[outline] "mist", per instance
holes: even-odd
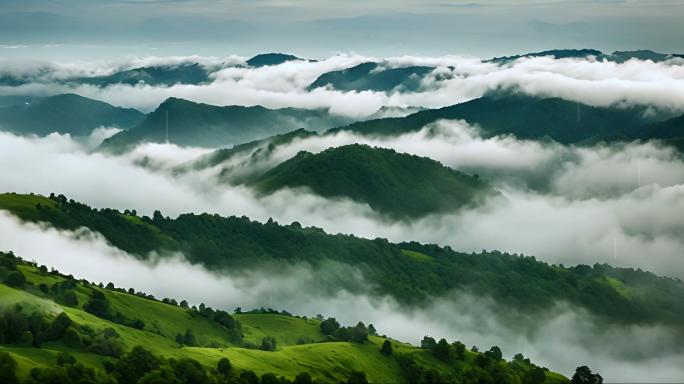
[[[684,113],[684,73],[683,58],[657,63],[635,59],[622,63],[603,61],[594,58],[580,59],[554,59],[550,57],[522,58],[505,65],[484,62],[477,58],[460,56],[423,57],[419,56],[404,56],[380,58],[355,54],[342,53],[316,61],[297,61],[257,68],[240,66],[246,58],[234,56],[223,58],[191,56],[185,57],[131,57],[118,62],[71,63],[67,62],[53,63],[13,62],[3,63],[4,71],[10,74],[14,73],[33,81],[16,87],[0,86],[0,95],[29,95],[40,96],[72,92],[120,106],[136,108],[145,112],[153,110],[167,97],[176,97],[216,105],[260,105],[271,108],[293,107],[310,109],[317,108],[328,109],[331,113],[356,118],[368,117],[382,107],[417,107],[436,108],[464,102],[482,96],[492,90],[511,89],[537,96],[562,98],[595,106],[646,106],[673,114]],[[383,67],[404,67],[414,65],[427,65],[435,67],[434,71],[423,79],[418,90],[410,93],[399,88],[386,92],[364,91],[340,91],[329,88],[306,89],[322,73],[348,68],[367,61],[377,62]],[[170,86],[130,85],[115,84],[102,88],[91,85],[61,83],[57,81],[85,73],[91,75],[112,73],[116,69],[132,68],[143,65],[184,63],[197,62],[210,69],[211,83],[198,85],[178,84]]]
[[[684,370],[680,363],[684,357],[681,346],[676,345],[673,330],[659,326],[630,326],[608,325],[581,310],[562,303],[534,316],[519,312],[502,311],[488,298],[461,291],[430,299],[418,308],[404,308],[391,298],[369,295],[372,286],[354,268],[330,262],[315,268],[307,264],[292,265],[233,273],[227,271],[219,274],[188,263],[182,255],[151,255],[151,261],[144,262],[108,244],[102,236],[84,229],[73,231],[59,231],[44,225],[22,223],[10,215],[0,211],[0,249],[10,249],[21,257],[94,282],[113,283],[118,287],[133,288],[161,298],[168,297],[231,311],[238,306],[244,309],[268,307],[308,316],[319,314],[335,317],[344,324],[351,325],[359,321],[374,324],[379,333],[417,345],[424,335],[462,341],[469,347],[476,344],[481,351],[498,344],[509,359],[516,353],[522,353],[537,363],[570,376],[577,365],[589,365],[609,382],[665,382],[682,380]],[[351,289],[326,290],[326,281],[343,275]]]

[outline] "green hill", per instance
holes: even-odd
[[[269,109],[259,106],[248,107],[240,106],[230,106],[222,107],[203,104],[175,98],[170,98],[165,101],[153,112],[149,114],[141,124],[125,132],[121,132],[108,139],[102,144],[101,149],[112,151],[122,151],[134,145],[145,142],[165,142],[167,138],[166,123],[168,113],[168,141],[178,145],[216,148],[239,143],[243,143],[294,130],[300,128],[309,128],[315,130],[321,130],[342,124],[348,123],[350,119],[329,114],[327,111],[288,108],[278,109]]]
[[[325,73],[318,77],[308,88],[310,90],[321,87],[330,86],[336,90],[347,91],[364,91],[369,90],[383,92],[387,92],[399,87],[403,91],[413,91],[417,90],[423,77],[433,71],[435,67],[419,66],[413,66],[398,68],[383,68],[380,63],[370,62],[366,62],[353,67],[337,71],[333,71]]]
[[[491,298],[502,310],[521,311],[527,314],[540,314],[560,302],[572,304],[602,318],[609,323],[634,324],[662,324],[678,329],[684,340],[684,303],[680,300],[684,295],[684,283],[679,280],[661,277],[645,271],[601,265],[568,267],[548,264],[527,256],[512,255],[495,251],[476,253],[457,252],[448,247],[410,243],[391,243],[383,239],[365,239],[343,234],[331,235],[315,227],[305,228],[298,224],[280,225],[270,220],[266,223],[254,222],[245,217],[225,217],[209,214],[183,214],[173,220],[156,211],[152,218],[135,216],[135,212],[106,209],[97,210],[59,196],[49,198],[36,195],[1,194],[0,209],[6,210],[23,220],[48,223],[59,229],[74,229],[85,227],[102,234],[111,245],[145,259],[151,251],[180,251],[193,263],[200,264],[213,271],[230,270],[234,273],[245,268],[258,268],[306,263],[319,268],[321,288],[334,292],[342,288],[359,293],[368,293],[348,271],[352,267],[371,283],[372,294],[392,296],[405,306],[421,305],[428,297],[441,297],[455,291],[464,291]]]
[[[390,149],[374,148],[364,145],[355,144],[335,148],[331,148],[317,154],[302,152],[269,170],[249,184],[262,193],[269,194],[284,188],[306,188],[319,195],[330,198],[346,197],[359,202],[366,203],[374,210],[396,217],[410,218],[457,209],[467,205],[474,205],[481,201],[493,191],[489,186],[475,177],[467,175],[444,166],[438,162],[428,158],[398,153]]]
[[[330,131],[346,130],[369,135],[396,135],[419,130],[426,125],[442,119],[462,119],[471,124],[478,124],[487,136],[512,134],[521,139],[551,139],[563,144],[577,144],[606,137],[632,139],[630,135],[635,128],[654,121],[659,117],[647,117],[643,108],[612,108],[594,107],[557,98],[541,98],[519,94],[506,94],[504,95],[491,95],[443,108],[421,111],[402,118],[387,118],[354,123],[348,126],[334,129]]]
[[[19,134],[34,134],[43,136],[55,132],[77,136],[87,136],[96,128],[102,126],[127,129],[141,122],[145,116],[138,110],[116,107],[103,102],[87,98],[74,94],[63,94],[42,98],[37,98],[27,102],[0,107],[0,129]]]
[[[116,287],[112,284],[102,287],[22,260],[9,253],[0,254],[0,307],[0,374],[3,383],[118,383],[269,383],[268,379],[282,376],[281,383],[302,382],[302,373],[308,374],[314,382],[344,382],[354,377],[373,383],[432,382],[436,381],[493,380],[506,376],[514,382],[569,383],[563,376],[538,367],[520,355],[510,362],[504,360],[496,347],[485,353],[471,352],[460,342],[424,342],[420,348],[375,335],[374,328],[360,323],[352,327],[341,327],[332,319],[322,321],[264,309],[234,315],[202,304],[197,307],[171,299],[159,300],[145,293]]]

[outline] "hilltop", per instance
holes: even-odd
[[[407,154],[403,154],[387,149],[356,144],[328,149],[316,154],[302,152],[269,170],[249,184],[262,193],[269,194],[284,188],[306,188],[319,195],[329,198],[346,197],[358,202],[367,203],[372,209],[395,217],[406,218],[417,217],[432,213],[447,212],[468,205],[475,205],[494,192],[491,187],[477,178],[451,169],[432,159]]]

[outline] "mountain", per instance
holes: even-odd
[[[280,53],[266,53],[264,54],[259,54],[247,60],[247,64],[252,67],[259,67],[277,65],[290,61],[301,61],[306,60],[293,55]]]
[[[657,120],[658,116],[647,116],[645,109],[634,107],[625,108],[609,107],[596,107],[557,98],[544,98],[517,94],[489,95],[463,103],[437,109],[421,111],[402,118],[388,118],[364,121],[331,130],[331,132],[346,130],[362,134],[385,135],[397,135],[420,130],[426,125],[442,119],[462,119],[471,124],[478,124],[487,136],[512,134],[521,139],[551,139],[563,144],[578,144],[584,141],[600,139],[606,137],[613,138],[620,137],[629,138],[635,128]]]
[[[554,50],[550,50],[523,54],[519,55],[496,57],[484,62],[490,62],[500,64],[509,63],[521,58],[529,58],[550,56],[556,59],[573,58],[585,59],[589,57],[594,57],[601,59],[605,57],[604,53],[598,50],[590,49],[556,49]]]
[[[114,135],[102,144],[101,149],[112,151],[122,151],[134,145],[145,142],[165,142],[167,138],[166,124],[168,115],[168,141],[178,145],[216,148],[251,141],[300,128],[321,130],[347,123],[351,119],[332,115],[323,110],[310,110],[290,108],[270,109],[259,106],[228,106],[224,107],[208,105],[175,98],[169,98],[161,104],[137,126],[127,131]]]
[[[102,126],[127,129],[141,122],[145,115],[134,109],[115,107],[107,103],[87,98],[74,94],[63,94],[42,98],[38,98],[18,104],[13,104],[0,107],[0,129],[19,134],[27,134],[46,135],[53,132],[82,136],[89,135],[93,129]]]
[[[269,220],[266,224],[252,221],[245,217],[223,217],[212,214],[183,214],[174,219],[166,218],[158,211],[150,218],[137,216],[134,212],[91,208],[62,196],[44,197],[37,195],[0,194],[0,208],[26,221],[46,223],[60,229],[75,230],[84,227],[101,234],[111,245],[144,259],[154,250],[160,255],[170,255],[180,251],[192,263],[197,263],[217,273],[229,270],[234,273],[271,264],[280,265],[304,263],[321,268],[337,278],[319,280],[333,293],[341,289],[364,294],[389,295],[405,306],[420,306],[429,298],[441,298],[460,290],[494,300],[502,313],[521,311],[532,318],[544,319],[543,312],[559,303],[570,304],[599,317],[608,324],[615,323],[640,325],[655,324],[671,326],[684,336],[684,301],[684,283],[680,280],[660,277],[645,271],[597,264],[570,267],[540,262],[533,257],[512,255],[495,251],[476,253],[457,252],[448,247],[411,242],[391,243],[384,239],[365,239],[343,234],[331,235],[316,227],[305,228],[297,223],[281,225]],[[357,286],[356,273],[350,273],[348,268],[355,268],[370,283],[367,288]],[[339,270],[334,270],[329,261],[334,262]]]
[[[521,356],[509,362],[503,359],[497,346],[486,352],[472,352],[463,343],[442,341],[440,346],[431,338],[426,338],[420,348],[379,335],[371,325],[341,325],[334,319],[300,317],[284,311],[264,309],[233,313],[201,305],[197,307],[179,299],[158,299],[143,292],[116,287],[110,283],[104,287],[26,262],[10,253],[0,254],[0,323],[9,326],[0,328],[0,366],[3,383],[181,383],[185,384],[236,383],[269,383],[301,383],[305,374],[316,382],[356,382],[351,378],[364,378],[359,382],[406,383],[421,380],[441,381],[448,377],[466,378],[475,375],[483,380],[502,375],[512,380],[552,384],[569,382],[565,377],[538,366]]]
[[[140,83],[155,86],[161,85],[170,86],[176,84],[192,84],[196,85],[209,81],[209,71],[196,63],[174,65],[142,67],[116,72],[110,75],[93,77],[82,77],[67,81],[79,84],[89,84],[104,87],[115,84],[120,84],[135,85]]]
[[[373,62],[366,62],[347,69],[336,71],[327,72],[318,77],[308,88],[310,90],[321,87],[332,86],[333,89],[344,91],[364,91],[368,90],[382,92],[387,92],[399,87],[403,91],[413,91],[417,90],[423,77],[433,71],[435,67],[419,66],[414,66],[399,68],[385,68],[382,64]]]
[[[656,52],[649,50],[615,51],[611,54],[607,54],[597,50],[591,49],[556,49],[519,55],[496,57],[484,62],[490,62],[498,64],[507,64],[521,58],[527,58],[551,56],[556,59],[571,58],[585,59],[591,57],[601,60],[611,61],[619,63],[622,63],[632,59],[644,60],[650,60],[654,62],[661,62],[676,58],[684,58],[683,54],[665,54]]]
[[[304,129],[298,129],[290,132],[234,146],[230,148],[222,148],[193,160],[174,169],[174,174],[182,174],[191,171],[198,171],[219,166],[223,167],[218,174],[219,181],[232,184],[243,184],[269,169],[261,169],[260,162],[267,159],[278,146],[288,144],[296,140],[318,136],[318,134]]]
[[[475,177],[467,175],[444,166],[438,162],[428,158],[398,153],[390,149],[375,148],[365,145],[354,144],[325,150],[317,154],[302,151],[294,157],[272,168],[250,184],[261,193],[268,194],[284,188],[306,188],[316,194],[329,198],[346,197],[361,203],[366,203],[374,210],[399,218],[411,218],[458,209],[467,205],[475,205],[494,191],[489,186]]]

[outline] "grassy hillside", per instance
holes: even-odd
[[[116,107],[106,103],[72,94],[64,94],[42,98],[38,98],[29,102],[0,107],[0,129],[20,134],[27,134],[46,135],[53,132],[66,133],[76,136],[85,136],[90,134],[92,130],[101,126],[127,129],[141,122],[144,116],[141,112],[131,109]]]
[[[217,321],[215,314],[221,312],[201,305],[197,307],[167,299],[160,301],[141,292],[127,291],[113,286],[101,287],[23,261],[8,253],[0,253],[0,308],[0,374],[3,382],[12,383],[12,374],[22,382],[80,382],[147,383],[154,376],[164,376],[164,380],[151,382],[203,383],[260,383],[269,383],[263,375],[274,374],[284,382],[295,380],[305,371],[316,382],[344,382],[353,377],[364,377],[366,381],[380,383],[427,382],[436,378],[442,382],[462,382],[467,378],[494,378],[504,375],[517,383],[536,378],[538,383],[568,383],[563,376],[535,366],[521,355],[509,363],[494,353],[478,353],[466,350],[461,343],[426,344],[420,348],[375,335],[370,327],[361,326],[365,332],[358,338],[346,342],[336,333],[328,334],[320,319],[310,319],[266,310],[232,315],[222,312],[231,322]],[[96,297],[108,306],[109,315],[101,315],[92,304]],[[228,358],[231,370],[219,370],[219,360]],[[160,368],[145,367],[147,359],[155,359]],[[381,346],[388,340],[392,352],[381,353]],[[277,343],[264,347],[263,339],[274,337]],[[195,336],[192,341],[176,336],[189,332]],[[133,326],[126,323],[129,318],[137,321]],[[250,379],[251,371],[258,378]]]
[[[152,218],[135,216],[133,212],[120,212],[109,209],[96,210],[60,196],[51,198],[27,195],[1,194],[0,209],[7,210],[24,220],[47,222],[58,228],[72,229],[79,224],[99,232],[113,245],[145,259],[150,251],[180,251],[192,262],[217,271],[230,269],[233,273],[241,269],[304,263],[319,267],[321,289],[360,291],[353,274],[347,273],[351,267],[361,272],[372,285],[372,294],[392,296],[406,306],[421,305],[427,297],[439,297],[454,291],[465,291],[492,298],[502,308],[530,313],[541,313],[559,302],[567,302],[585,309],[609,322],[629,324],[665,324],[683,331],[684,305],[684,283],[679,280],[661,277],[645,271],[599,265],[567,267],[540,262],[533,257],[506,254],[496,251],[476,253],[457,252],[448,247],[410,243],[391,243],[383,239],[370,240],[342,234],[332,235],[314,227],[304,228],[297,223],[281,225],[271,221],[264,223],[254,222],[245,217],[223,217],[207,214],[184,214],[174,219],[166,218],[157,211]]]
[[[435,67],[419,66],[414,66],[398,68],[381,68],[382,64],[371,62],[367,62],[343,70],[327,72],[318,77],[308,88],[310,90],[321,87],[331,86],[333,89],[344,91],[364,91],[369,90],[383,92],[388,92],[398,88],[404,91],[413,91],[417,90],[423,77],[433,71]]]
[[[153,112],[149,114],[141,124],[125,132],[121,132],[108,139],[102,144],[101,149],[112,151],[120,151],[142,142],[165,142],[167,138],[166,124],[168,115],[168,141],[178,145],[217,148],[239,143],[243,143],[294,130],[300,128],[308,128],[314,130],[322,130],[350,122],[350,119],[333,115],[323,110],[310,110],[289,108],[277,109],[269,109],[259,106],[248,107],[240,106],[230,106],[222,107],[198,103],[176,98],[170,98],[165,101]]]
[[[444,166],[438,162],[428,158],[398,153],[390,149],[378,148],[356,144],[328,149],[317,154],[303,152],[271,169],[249,184],[260,192],[268,194],[284,188],[306,188],[319,195],[330,198],[346,197],[359,202],[366,203],[374,210],[399,218],[410,218],[457,209],[467,205],[475,205],[494,191],[489,186],[475,177],[467,175]]]
[[[402,118],[387,118],[354,123],[348,126],[335,129],[330,131],[346,130],[369,135],[396,135],[419,130],[426,125],[442,119],[464,119],[470,124],[478,124],[488,136],[507,134],[512,134],[521,139],[551,139],[563,144],[577,144],[587,141],[625,139],[635,139],[631,135],[634,129],[651,122],[658,117],[645,117],[645,110],[638,108],[610,108],[594,107],[557,98],[540,98],[522,95],[507,94],[486,96],[463,103],[438,109],[421,111]]]

